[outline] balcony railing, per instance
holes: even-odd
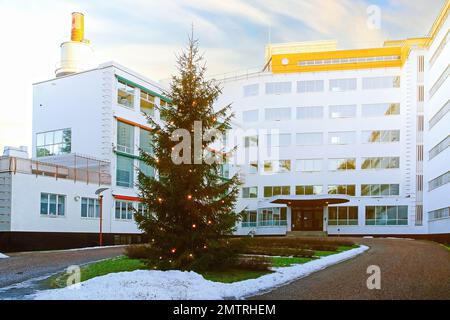
[[[263,221],[253,222],[242,222],[242,226],[243,228],[248,227],[260,227],[287,226],[287,221],[285,220],[261,220]]]
[[[15,174],[19,173],[24,174],[33,174],[37,176],[42,176],[53,177],[56,179],[67,179],[76,182],[85,182],[89,184],[107,185],[111,185],[110,163],[106,161],[91,158],[74,154],[48,157],[43,158],[42,161],[13,157],[0,157],[0,173],[8,172]]]

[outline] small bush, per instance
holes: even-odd
[[[143,245],[131,245],[126,247],[125,250],[125,255],[131,259],[150,259],[152,256],[152,251],[150,246],[145,244]]]
[[[243,251],[243,253],[250,254],[266,255],[281,256],[303,257],[310,258],[314,256],[315,252],[314,250],[302,249],[295,248],[277,247],[264,247],[250,246]]]

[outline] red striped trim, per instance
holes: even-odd
[[[132,201],[143,201],[143,199],[138,197],[127,196],[121,195],[113,195],[114,198],[119,200]]]

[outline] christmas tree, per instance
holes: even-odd
[[[202,57],[199,53],[198,41],[191,36],[187,47],[177,59],[178,75],[172,77],[170,89],[166,94],[172,103],[158,107],[164,123],[160,125],[151,117],[147,117],[149,123],[154,129],[152,133],[152,154],[141,150],[141,156],[146,165],[154,168],[157,174],[154,178],[138,171],[138,186],[145,210],[136,213],[135,218],[139,226],[151,240],[149,259],[152,266],[163,269],[172,268],[195,269],[216,259],[215,255],[222,255],[228,251],[223,247],[221,239],[233,231],[238,217],[233,211],[238,191],[239,180],[236,176],[225,178],[221,176],[224,149],[216,151],[211,148],[220,135],[225,135],[232,117],[229,105],[217,110],[212,107],[222,90],[215,81],[205,79],[206,66]]]

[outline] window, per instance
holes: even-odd
[[[134,126],[118,121],[117,124],[117,150],[123,152],[130,154],[134,154]]]
[[[356,168],[356,158],[341,158],[339,159],[328,159],[328,167],[329,171],[336,171],[351,170],[355,170]]]
[[[138,213],[142,215],[146,215],[150,213],[150,212],[147,205],[141,202],[138,202],[137,205],[137,209]]]
[[[291,108],[266,108],[265,111],[265,120],[268,121],[275,121],[290,120],[291,118]]]
[[[276,207],[274,208],[266,208],[258,209],[258,213],[259,217],[258,222],[258,226],[286,226],[287,224],[287,208],[285,207]]]
[[[244,142],[245,148],[253,147],[257,147],[258,145],[258,136],[249,136],[244,138]]]
[[[363,88],[364,90],[373,89],[381,89],[396,88],[400,88],[400,77],[398,76],[390,76],[386,77],[375,77],[363,78],[362,81]]]
[[[306,107],[297,107],[296,112],[297,110],[296,118],[299,119],[319,119],[323,118],[323,106],[308,106]]]
[[[257,211],[255,210],[244,210],[242,214],[242,227],[256,227],[257,225]]]
[[[134,210],[133,206],[133,202],[129,201],[122,201],[116,200],[115,203],[115,219],[120,220],[132,220],[133,218],[133,214]]]
[[[128,108],[134,108],[134,94],[135,88],[124,82],[120,80],[118,80],[118,98],[117,102],[121,105]]]
[[[357,79],[355,78],[351,78],[347,79],[333,79],[329,81],[330,91],[336,92],[351,91],[356,90],[357,84]]]
[[[274,196],[285,195],[290,195],[290,186],[265,186],[264,189],[264,197],[266,198]]]
[[[140,92],[140,111],[150,116],[154,116],[155,102],[155,97],[149,93],[146,92],[142,90]]]
[[[445,150],[450,146],[450,135],[448,135],[448,136],[434,147],[429,151],[429,160],[433,159],[435,157],[441,153]]]
[[[356,143],[356,132],[329,132],[328,134],[329,140],[329,144],[339,145],[352,144]]]
[[[408,225],[408,206],[365,206],[365,213],[366,225],[380,225],[384,226],[397,225]]]
[[[361,169],[365,170],[366,169],[399,169],[400,159],[399,157],[371,157],[369,158],[363,158],[362,160]]]
[[[351,118],[356,117],[356,105],[336,105],[334,106],[329,106],[329,117],[332,118]]]
[[[436,61],[443,51],[450,38],[450,29],[443,38],[441,42],[435,51],[429,62],[430,64],[430,68],[433,66]]]
[[[58,155],[71,153],[71,129],[61,129],[63,130],[58,130],[39,133],[36,134],[36,153],[37,157],[41,157]]]
[[[139,148],[145,152],[151,155],[154,153],[153,146],[153,140],[152,133],[149,131],[141,128],[140,130],[139,128],[140,137],[139,144]]]
[[[289,133],[282,133],[278,134],[268,134],[267,137],[267,144],[269,148],[272,147],[286,147],[291,145],[291,134]]]
[[[258,172],[258,162],[250,162],[248,170],[249,175],[250,174],[257,174]]]
[[[244,111],[243,114],[243,121],[246,122],[257,122],[259,119],[259,111],[257,110],[250,110],[248,111]]]
[[[417,87],[417,101],[420,102],[424,102],[424,97],[425,93],[424,89],[424,85],[420,85],[418,86]]]
[[[328,194],[339,194],[344,195],[355,196],[356,194],[356,186],[354,185],[328,185]]]
[[[450,217],[450,207],[445,207],[447,208],[443,208],[431,211],[428,213],[430,221],[439,219],[448,218]]]
[[[64,195],[53,194],[47,193],[41,193],[40,202],[40,214],[42,215],[53,216],[65,216],[65,210],[66,196]]]
[[[249,85],[243,86],[243,93],[244,97],[246,97],[257,96],[259,93],[259,84],[253,84]]]
[[[292,89],[292,85],[291,82],[271,82],[265,84],[265,93],[268,94],[278,94],[276,95],[291,93]]]
[[[444,174],[430,181],[429,182],[429,191],[431,191],[440,187],[450,182],[450,171],[449,171]]]
[[[318,195],[323,193],[323,186],[321,185],[299,185],[295,187],[295,191],[296,195]]]
[[[257,198],[258,196],[258,187],[246,187],[242,188],[242,198]]]
[[[329,59],[307,60],[299,61],[298,64],[300,66],[316,66],[325,65],[348,64],[354,64],[375,62],[390,61],[396,61],[401,59],[401,57],[396,55],[386,56],[364,57],[355,57],[339,58]]]
[[[148,154],[153,155],[154,152],[153,147],[153,138],[151,133],[147,130],[141,128],[140,131],[140,142],[139,146],[141,150],[142,150]],[[139,170],[145,175],[149,177],[153,177],[155,176],[155,172],[154,168],[146,164],[143,160],[139,160]]]
[[[290,172],[291,170],[291,160],[275,160],[273,161],[265,161],[264,164],[264,172],[267,173],[279,173]]]
[[[297,92],[299,93],[318,92],[323,92],[324,90],[324,81],[322,80],[309,80],[307,81],[297,81]]]
[[[295,169],[296,171],[305,172],[314,172],[321,171],[322,169],[322,159],[300,159],[296,160],[296,165]]]
[[[400,104],[398,103],[381,103],[379,104],[363,104],[362,107],[362,116],[365,117],[379,117],[393,115],[399,115],[400,113]]]
[[[434,96],[434,95],[439,89],[449,76],[450,74],[450,63],[445,70],[437,80],[429,92],[429,96],[430,98]]]
[[[429,129],[433,128],[450,110],[450,98],[443,107],[430,119],[429,124]]]
[[[81,217],[86,218],[100,218],[100,209],[99,200],[94,198],[90,198],[82,197],[81,200]]]
[[[362,184],[361,187],[361,196],[398,196],[399,194],[399,184]]]
[[[116,167],[117,165],[116,176],[116,185],[122,187],[131,188],[133,187],[134,179],[134,161],[132,158],[124,157],[126,156],[117,155],[117,162]]]
[[[338,207],[328,207],[328,225],[358,225],[358,206],[340,206]]]
[[[400,140],[400,130],[374,130],[372,131],[363,131],[362,135],[363,137],[363,143],[380,143],[399,142]]]
[[[297,133],[296,136],[296,144],[299,145],[319,145],[323,144],[323,134],[321,133]]]

